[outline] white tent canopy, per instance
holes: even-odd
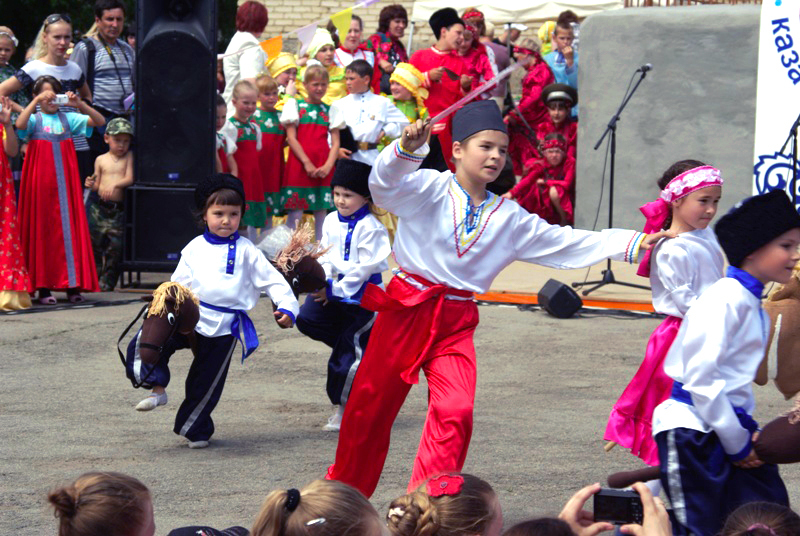
[[[623,8],[623,0],[500,0],[493,3],[483,2],[479,0],[414,0],[411,19],[417,21],[427,21],[433,12],[446,7],[452,7],[462,14],[467,7],[475,7],[482,11],[487,19],[496,25],[509,22],[543,22],[547,20],[555,20],[562,11],[570,9],[581,19],[600,11]]]

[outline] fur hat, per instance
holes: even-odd
[[[242,200],[242,205],[246,207],[244,188],[242,182],[236,177],[230,174],[224,173],[214,173],[198,183],[195,189],[195,202],[198,210],[204,210],[208,199],[211,195],[218,190],[226,188],[236,191],[240,196]]]
[[[448,28],[455,24],[460,24],[464,25],[464,21],[459,17],[457,11],[451,7],[447,7],[434,12],[429,19],[429,23],[437,39],[440,37],[442,28]]]
[[[718,221],[714,229],[721,246],[732,266],[740,268],[745,258],[784,233],[794,228],[800,228],[800,216],[783,190],[773,190],[764,194],[750,197],[740,202]]]
[[[452,123],[452,140],[460,142],[481,131],[488,130],[496,130],[507,134],[508,132],[500,111],[496,103],[492,100],[482,100],[478,101],[474,101],[462,107],[455,113]]]
[[[337,161],[331,183],[331,188],[338,185],[348,189],[366,198],[371,198],[368,181],[372,166],[366,164],[352,159],[342,159]]]

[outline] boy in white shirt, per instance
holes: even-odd
[[[689,309],[664,363],[664,372],[675,381],[670,398],[655,408],[653,416],[653,433],[658,447],[662,482],[674,509],[674,534],[716,535],[729,513],[746,502],[765,501],[788,505],[788,495],[776,466],[759,460],[752,446],[759,427],[752,417],[755,406],[751,385],[763,357],[769,332],[769,316],[761,309],[761,298],[765,284],[770,282],[787,283],[791,277],[792,269],[800,258],[800,217],[783,191],[772,192],[744,200],[716,223],[715,231],[730,264],[725,277],[706,289]]]
[[[405,115],[388,98],[372,93],[370,86],[373,68],[366,60],[356,60],[346,67],[345,80],[349,94],[331,105],[331,124],[337,124],[340,118],[344,118],[347,128],[342,130],[340,134],[342,141],[339,153],[339,158],[350,158],[369,165],[373,164],[379,153],[377,149],[382,137],[397,138],[409,123]]]

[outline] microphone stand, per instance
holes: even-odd
[[[603,134],[594,146],[594,150],[597,150],[607,135],[610,133],[609,207],[608,224],[609,228],[613,227],[613,211],[615,168],[616,140],[616,133],[617,123],[623,110],[639,86],[646,76],[647,71],[640,69],[636,70],[642,74],[629,93],[624,96],[620,106],[609,122]],[[602,279],[594,281],[575,282],[570,285],[574,288],[579,288],[588,285],[594,285],[581,293],[585,296],[606,285],[613,284],[639,289],[650,290],[650,287],[631,283],[617,281],[611,267],[611,260],[608,258],[606,270],[602,270]]]
[[[783,154],[790,141],[792,142],[792,178],[790,183],[792,204],[796,204],[797,198],[797,184],[798,148],[798,129],[800,126],[800,115],[798,115],[791,128],[788,136],[780,151],[779,152]]]

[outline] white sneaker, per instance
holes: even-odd
[[[340,406],[336,406],[336,410],[333,415],[330,416],[326,425],[322,426],[324,431],[338,431],[340,430],[344,408],[341,404]]]
[[[209,441],[205,440],[202,440],[198,441],[189,441],[187,446],[191,449],[200,449],[205,448],[209,446]]]
[[[162,394],[152,393],[146,398],[139,402],[135,408],[138,411],[150,411],[154,409],[159,406],[166,405],[168,401],[167,393],[163,392]]]

